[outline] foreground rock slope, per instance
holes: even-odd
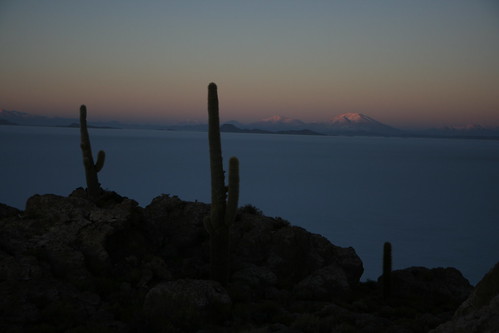
[[[229,284],[225,287],[209,279],[208,236],[203,226],[203,219],[209,212],[209,205],[197,202],[188,202],[166,195],[155,198],[147,207],[142,208],[134,201],[107,191],[97,203],[87,200],[85,190],[77,189],[67,197],[52,195],[35,195],[28,200],[24,212],[4,205],[0,206],[0,331],[5,332],[339,332],[426,332],[451,319],[458,306],[470,295],[472,288],[464,277],[455,269],[412,268],[393,272],[393,296],[387,300],[382,299],[379,283],[372,281],[364,283],[358,282],[363,272],[362,262],[353,249],[335,246],[323,237],[292,225],[282,219],[263,216],[256,208],[249,206],[239,209],[232,233],[232,273]]]

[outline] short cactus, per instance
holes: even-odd
[[[91,147],[87,126],[86,118],[87,114],[86,106],[81,104],[80,111],[80,121],[81,147],[83,158],[83,162],[84,166],[87,185],[87,191],[88,195],[92,198],[97,198],[102,191],[98,180],[97,173],[103,168],[105,159],[105,152],[101,150],[98,152],[97,161],[94,165],[94,162]]]
[[[210,83],[208,87],[209,138],[210,161],[211,177],[211,207],[210,216],[205,219],[205,227],[210,235],[210,250],[211,272],[212,279],[216,280],[225,285],[228,281],[230,272],[230,238],[229,234],[230,228],[235,219],[238,204],[239,192],[239,160],[235,157],[230,158],[229,163],[229,182],[227,188],[225,185],[221,146],[217,88],[216,83]]]
[[[383,273],[382,277],[383,295],[384,298],[387,299],[390,297],[391,293],[391,283],[392,261],[392,247],[390,242],[386,242],[384,243],[383,254]]]

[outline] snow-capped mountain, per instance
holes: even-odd
[[[361,130],[370,131],[379,131],[392,130],[393,128],[378,121],[361,113],[345,113],[334,117],[327,123],[330,127],[335,129],[347,131],[357,131]]]
[[[382,124],[379,122],[361,113],[343,113],[332,118],[328,123],[332,126],[343,128],[354,128],[360,125],[365,125],[370,126]]]
[[[394,135],[401,134],[402,131],[382,123],[362,113],[343,113],[332,118],[328,121],[323,123],[313,123],[314,130],[321,131],[327,134],[346,135]]]

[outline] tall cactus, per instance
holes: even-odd
[[[229,183],[227,187],[225,185],[221,146],[217,87],[215,83],[210,83],[208,87],[209,143],[211,178],[211,207],[210,216],[205,219],[205,227],[210,235],[210,257],[211,275],[212,279],[218,281],[224,285],[228,282],[230,271],[230,227],[235,219],[239,195],[239,160],[235,157],[231,157],[229,161]]]
[[[86,106],[81,104],[80,111],[80,124],[81,144],[80,146],[82,151],[84,168],[85,168],[85,173],[87,185],[87,191],[90,197],[94,199],[98,197],[101,192],[101,188],[98,179],[97,173],[103,168],[105,159],[105,152],[101,150],[98,152],[97,161],[94,165],[94,162],[91,147],[87,126],[86,118],[87,114]]]
[[[383,295],[384,299],[388,299],[391,294],[391,283],[392,261],[392,247],[390,242],[385,242],[383,250],[383,272],[382,279]]]

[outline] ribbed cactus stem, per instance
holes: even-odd
[[[238,205],[239,195],[239,160],[235,157],[231,157],[229,161],[229,174],[228,193],[226,210],[225,217],[225,221],[226,225],[230,227],[235,219],[236,214]]]
[[[210,163],[211,175],[211,223],[216,223],[223,220],[225,213],[226,189],[224,183],[224,176],[222,155],[221,148],[220,125],[219,118],[219,105],[218,100],[217,87],[215,83],[210,83],[208,87],[208,105],[209,127],[208,131],[209,139]]]
[[[211,207],[210,216],[205,219],[205,227],[210,235],[210,262],[212,279],[216,280],[226,286],[230,273],[230,228],[235,218],[238,204],[239,192],[239,162],[236,157],[232,157],[229,162],[229,178],[227,188],[225,185],[221,145],[217,85],[211,82],[208,87],[208,108],[209,124],[208,129],[210,158],[211,180]]]
[[[98,162],[94,164],[93,158],[86,120],[87,114],[86,106],[81,104],[80,111],[80,123],[81,147],[83,158],[83,162],[84,166],[87,185],[87,191],[90,197],[95,198],[100,194],[101,188],[98,179],[97,174],[102,168],[104,164],[105,158],[105,154],[103,151],[99,151],[97,161]]]
[[[383,274],[382,276],[383,296],[386,300],[390,297],[391,293],[391,283],[392,261],[392,247],[390,242],[386,242],[384,243],[383,254]]]

